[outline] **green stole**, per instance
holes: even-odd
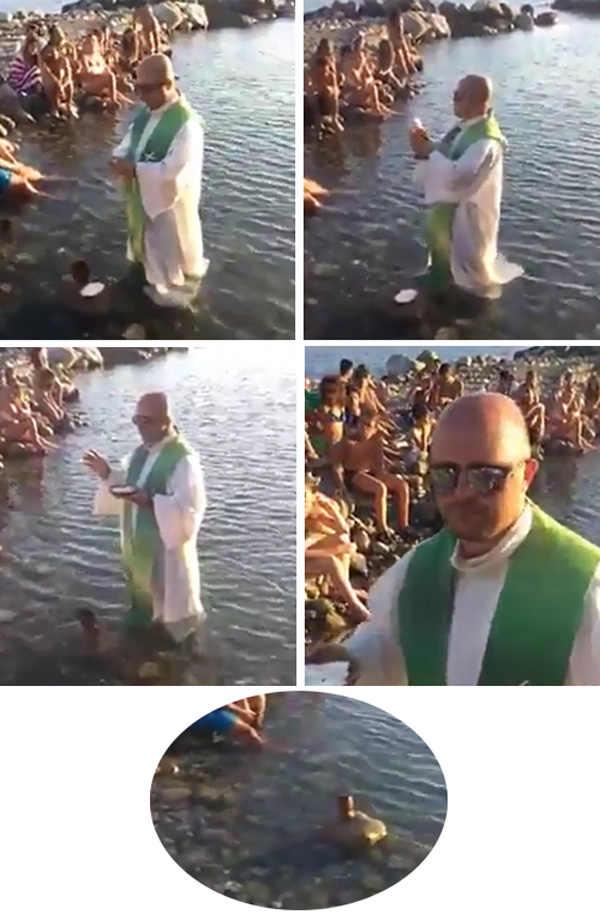
[[[123,502],[122,529],[122,554],[127,580],[130,608],[125,621],[126,629],[146,628],[151,624],[153,616],[152,585],[156,561],[163,548],[153,508],[137,508],[134,525],[134,505],[126,498]],[[141,488],[152,496],[156,494],[166,495],[168,482],[180,461],[191,453],[191,449],[181,437],[177,436],[168,441],[162,448]],[[128,485],[136,486],[149,455],[148,449],[144,446],[139,446],[134,453],[128,467],[126,481]]]
[[[530,503],[533,516],[531,529],[527,537],[512,555],[493,619],[479,679],[479,685],[516,686],[526,682],[531,685],[564,685],[570,656],[582,618],[586,593],[600,560],[600,549],[567,529]],[[444,529],[418,547],[412,555],[398,600],[398,632],[410,685],[445,685],[449,636],[454,604],[456,571],[450,561],[457,541],[448,529]]]
[[[442,290],[452,282],[451,266],[450,268],[453,224],[458,205],[453,203],[441,202],[428,207],[425,214],[425,236],[430,258],[427,285],[431,290]],[[495,115],[490,111],[488,115],[463,130],[460,124],[454,126],[434,148],[451,161],[456,161],[476,142],[482,139],[494,139],[505,148],[506,142]]]
[[[181,127],[194,115],[185,101],[178,99],[165,110],[148,139],[143,150],[137,151],[143,133],[152,114],[151,110],[145,105],[139,107],[131,123],[129,148],[126,158],[132,162],[161,162],[165,159],[174,140]],[[130,248],[134,262],[143,263],[145,213],[143,207],[138,179],[135,175],[131,181],[126,182],[126,210]]]

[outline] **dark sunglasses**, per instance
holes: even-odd
[[[508,479],[526,461],[522,461],[514,465],[508,465],[472,464],[464,467],[454,464],[440,464],[431,466],[428,474],[431,487],[436,495],[450,495],[454,493],[458,486],[461,474],[464,473],[467,486],[473,493],[483,496],[499,492],[503,489]]]

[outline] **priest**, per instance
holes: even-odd
[[[312,659],[319,662],[349,660],[352,680],[362,685],[484,685],[504,686],[600,685],[600,549],[546,516],[526,495],[539,466],[532,456],[525,422],[516,403],[501,394],[489,393],[461,397],[442,412],[434,434],[430,458],[430,481],[445,527],[435,536],[419,545],[384,573],[368,595],[371,620],[360,625],[342,646],[319,648]]]
[[[202,469],[197,455],[177,431],[172,421],[166,394],[157,392],[146,394],[138,400],[133,420],[143,442],[119,469],[114,469],[103,456],[94,450],[87,452],[82,460],[100,480],[94,508],[96,516],[116,515],[120,518],[122,555],[128,586],[129,608],[125,621],[126,629],[131,632],[142,632],[154,624],[161,624],[177,642],[192,634],[204,615],[200,597],[200,577],[196,541],[205,510],[206,500]]]
[[[411,128],[410,141],[417,163],[415,182],[423,188],[425,202],[425,233],[429,256],[429,268],[423,279],[424,290],[437,294],[442,293],[452,285],[482,298],[495,298],[499,296],[501,286],[523,274],[522,268],[507,261],[499,254],[497,248],[503,181],[503,161],[506,143],[499,124],[491,108],[492,88],[490,81],[482,76],[468,75],[460,81],[454,93],[454,111],[458,121],[439,142],[434,143],[425,127],[416,121]],[[396,297],[398,302],[408,302],[417,295],[416,290],[405,290]]]
[[[137,69],[136,89],[143,103],[136,112],[125,136],[114,152],[112,170],[123,179],[126,199],[129,259],[143,266],[148,284],[144,291],[157,305],[168,307],[181,307],[190,302],[208,268],[208,262],[204,257],[200,207],[204,137],[202,124],[175,86],[175,79],[170,59],[161,54],[154,54],[142,60]]]

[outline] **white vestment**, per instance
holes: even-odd
[[[477,685],[494,614],[508,569],[511,555],[528,535],[532,521],[532,511],[528,506],[514,526],[494,549],[483,556],[470,559],[461,558],[455,550],[452,560],[456,573],[456,587],[447,658],[446,681],[449,686]],[[349,654],[357,660],[360,674],[358,685],[408,685],[398,632],[398,599],[412,555],[412,550],[385,572],[370,591],[368,603],[372,616],[370,620],[362,623],[343,644]],[[572,649],[565,685],[600,685],[600,569],[599,565],[586,594],[582,621]]]
[[[180,460],[169,480],[166,495],[153,495],[153,506],[163,551],[156,561],[153,583],[153,619],[167,626],[175,638],[186,635],[193,624],[205,616],[200,597],[200,573],[196,545],[197,537],[206,507],[206,497],[202,470],[198,457],[193,453]],[[125,482],[130,458],[127,458],[121,470],[112,472],[107,480],[100,482],[94,505],[95,516],[118,515],[121,519],[121,533],[123,533],[122,516],[124,501],[110,494],[110,487]],[[136,485],[142,489],[163,446],[170,438],[166,438],[150,449]],[[132,522],[135,527],[137,508],[134,505]]]
[[[471,144],[459,159],[453,161],[436,149],[428,159],[418,162],[413,180],[423,187],[426,205],[444,202],[458,204],[453,226],[450,268],[456,285],[478,295],[489,295],[490,291],[522,275],[524,270],[517,265],[510,263],[498,253],[497,247],[503,182],[503,148],[497,140],[481,139]],[[462,131],[454,138],[453,145],[459,143],[462,132],[481,119],[477,118],[462,123]]]
[[[181,287],[190,279],[200,280],[207,272],[208,264],[204,257],[202,231],[199,209],[201,194],[204,136],[203,128],[197,119],[191,117],[178,131],[164,160],[160,162],[139,162],[148,140],[166,109],[173,103],[169,103],[151,114],[134,154],[142,204],[146,215],[144,239],[144,268],[148,282],[162,294],[166,294],[170,287]],[[130,148],[131,127],[113,153],[115,158],[123,158]],[[127,254],[132,259],[130,249]]]

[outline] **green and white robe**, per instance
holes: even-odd
[[[168,628],[176,638],[185,636],[204,614],[200,596],[200,575],[196,541],[205,510],[206,500],[202,469],[198,457],[178,435],[170,435],[153,447],[140,446],[125,462],[122,470],[112,472],[108,480],[100,482],[94,506],[94,515],[118,515],[120,519],[122,556],[127,580],[130,607],[125,621],[126,629],[144,629],[153,622],[160,622]],[[152,496],[153,509],[140,509],[127,500],[114,498],[109,487],[119,483],[127,483],[149,491]]]
[[[373,618],[360,626],[345,643],[348,652],[359,661],[362,685],[600,685],[600,549],[572,533],[529,503],[518,521],[497,546],[486,555],[471,559],[460,558],[454,537],[445,530],[404,556],[377,581],[368,598]]]
[[[128,228],[128,258],[143,265],[148,283],[163,295],[174,289],[180,289],[190,280],[200,280],[205,274],[209,263],[204,259],[202,230],[199,210],[201,194],[204,136],[203,125],[184,100],[180,98],[153,112],[143,105],[138,108],[122,141],[114,151],[115,158],[127,159],[135,163],[135,178],[126,188]]]
[[[495,117],[491,111],[487,116],[459,123],[438,142],[428,160],[419,162],[415,172],[415,182],[422,186],[426,198],[425,233],[429,256],[429,270],[426,285],[435,290],[442,290],[452,282],[457,286],[478,295],[493,297],[499,294],[499,287],[523,274],[522,268],[505,260],[497,250],[503,180],[503,160],[506,143]]]

